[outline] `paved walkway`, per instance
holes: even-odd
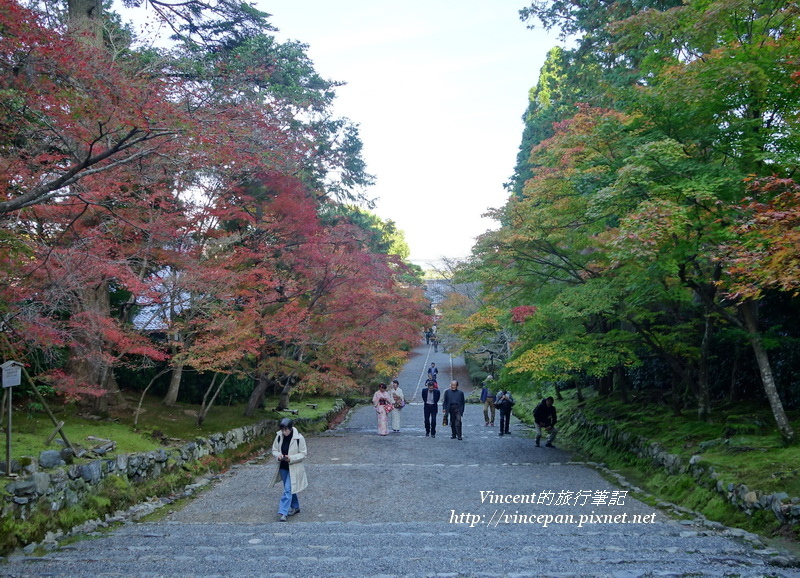
[[[373,407],[356,408],[336,431],[308,438],[308,489],[300,494],[301,512],[285,523],[275,521],[280,489],[266,486],[275,468],[271,458],[256,459],[227,473],[212,489],[160,522],[127,524],[106,535],[53,551],[42,558],[20,557],[0,567],[0,576],[473,576],[800,576],[800,571],[769,565],[777,553],[757,549],[725,532],[668,519],[661,512],[626,495],[589,467],[570,462],[570,455],[559,449],[535,448],[527,427],[513,419],[510,436],[497,436],[498,428],[485,427],[480,405],[466,406],[463,441],[450,439],[449,428],[443,428],[434,440],[424,435],[420,389],[431,360],[439,366],[441,388],[455,376],[467,394],[471,389],[461,360],[423,346],[417,348],[398,378],[410,404],[402,410],[401,432],[378,437]]]

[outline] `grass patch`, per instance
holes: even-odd
[[[58,420],[65,423],[63,430],[73,446],[88,449],[101,443],[89,437],[113,440],[117,447],[110,455],[145,452],[207,436],[269,419],[278,420],[285,416],[301,421],[297,428],[306,431],[313,428],[302,425],[306,420],[311,421],[324,415],[334,407],[335,398],[307,397],[291,404],[291,408],[298,411],[297,415],[271,410],[257,410],[251,418],[243,415],[244,405],[213,407],[202,426],[197,426],[196,419],[200,406],[181,403],[169,408],[161,404],[160,398],[148,397],[143,403],[138,423],[134,424],[134,415],[139,399],[128,399],[128,407],[116,409],[104,415],[93,415],[72,404],[51,404],[51,409]],[[54,430],[53,424],[44,411],[33,411],[22,402],[15,409],[12,422],[12,459],[23,461],[25,456],[37,457],[42,450],[63,448],[59,435],[49,444],[44,443]],[[278,402],[276,398],[266,400],[265,407],[274,408]],[[5,451],[0,459],[5,459]]]

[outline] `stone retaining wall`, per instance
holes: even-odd
[[[694,455],[687,461],[679,456],[669,453],[657,443],[643,437],[633,435],[617,428],[612,424],[599,424],[592,422],[583,412],[575,412],[567,421],[572,434],[578,437],[600,438],[604,444],[618,450],[632,453],[673,474],[684,473],[691,475],[701,486],[714,489],[734,506],[749,515],[758,510],[771,510],[780,523],[794,525],[800,524],[800,497],[790,497],[784,492],[767,494],[748,488],[745,484],[725,483],[711,465],[703,462],[701,455]]]
[[[6,485],[1,517],[11,516],[24,520],[44,502],[52,512],[78,504],[94,492],[100,482],[110,476],[123,476],[134,483],[155,479],[164,473],[209,455],[219,454],[266,436],[272,437],[277,429],[277,421],[267,420],[257,423],[204,437],[198,437],[193,441],[176,448],[160,449],[138,454],[123,454],[112,457],[96,459],[84,464],[67,464],[71,459],[71,452],[67,450],[49,450],[41,453],[39,458],[27,458],[23,465],[18,465],[20,477]],[[318,420],[295,419],[295,423],[301,425],[327,420],[345,407],[344,401],[338,399],[332,410]]]

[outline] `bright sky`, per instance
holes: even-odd
[[[528,90],[535,84],[548,50],[558,41],[540,29],[530,31],[518,18],[519,9],[531,4],[525,0],[408,0],[388,2],[369,0],[258,0],[257,7],[272,15],[271,22],[280,30],[278,38],[298,40],[309,45],[309,54],[321,76],[348,83],[337,91],[336,113],[359,124],[368,170],[378,178],[369,195],[379,199],[375,210],[382,218],[393,220],[404,233],[411,249],[411,261],[426,267],[444,257],[461,258],[468,256],[477,236],[498,224],[481,216],[487,208],[503,206],[508,194],[503,188],[513,171],[523,129],[522,116],[527,106]]]
[[[369,173],[376,175],[378,183],[367,192],[369,197],[379,199],[375,211],[384,219],[392,219],[403,232],[410,247],[412,261],[426,268],[445,257],[460,259],[468,256],[477,236],[498,224],[481,216],[490,207],[502,207],[508,195],[502,186],[512,174],[523,129],[522,116],[527,106],[528,90],[535,84],[548,50],[557,44],[557,39],[541,30],[528,30],[519,19],[518,10],[531,3],[525,0],[256,0],[256,7],[270,14],[280,40],[297,40],[309,45],[308,54],[323,77],[348,83],[337,90],[335,113],[358,123]]]

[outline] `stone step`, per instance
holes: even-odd
[[[440,523],[369,524],[359,523],[315,523],[299,521],[301,514],[287,522],[252,525],[163,523],[125,526],[115,533],[59,549],[42,558],[15,559],[15,566],[24,576],[87,576],[110,575],[143,576],[254,576],[272,574],[292,576],[326,575],[365,576],[393,574],[422,575],[608,576],[684,576],[690,574],[706,576],[798,576],[798,572],[768,566],[768,553],[755,555],[752,548],[710,532],[689,531],[677,524],[642,525],[635,550],[625,546],[630,540],[612,525],[573,536],[565,526],[533,527],[522,533],[519,527],[477,527]],[[136,559],[136,572],[130,572],[130,558]]]

